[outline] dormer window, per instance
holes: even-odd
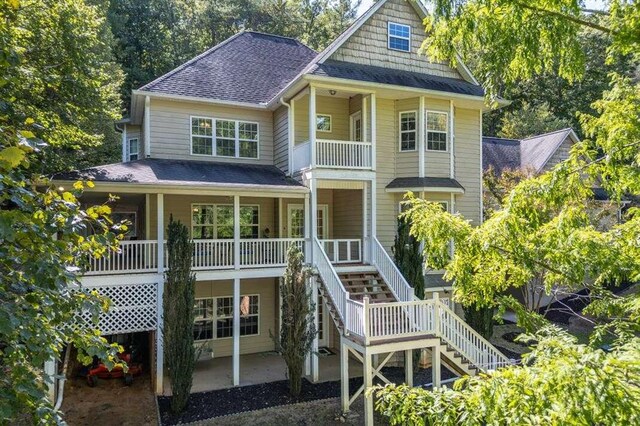
[[[401,24],[390,22],[388,24],[388,48],[393,50],[397,50],[406,52],[410,52],[410,41],[411,33],[409,25]]]

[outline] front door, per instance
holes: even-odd
[[[288,204],[288,234],[289,238],[304,238],[304,206],[300,204]],[[327,239],[329,234],[329,226],[328,205],[319,205],[317,213],[317,235],[319,239]]]
[[[360,111],[358,111],[350,116],[350,141],[362,141],[362,115]]]

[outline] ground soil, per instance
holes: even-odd
[[[150,383],[150,378],[148,373],[135,378],[133,383],[130,387],[125,386],[122,379],[99,380],[97,387],[90,388],[84,378],[75,378],[68,381],[65,386],[65,391],[62,409],[65,419],[70,426],[89,425],[93,426],[112,425],[157,425],[157,412],[155,398]]]
[[[359,398],[351,407],[351,411],[342,417],[339,398],[328,399],[271,408],[216,418],[195,423],[202,426],[235,426],[239,425],[266,426],[276,425],[281,426],[315,426],[319,425],[326,426],[348,425],[353,426],[364,424],[363,409],[363,399]],[[375,412],[374,423],[378,425],[389,425],[388,420]]]

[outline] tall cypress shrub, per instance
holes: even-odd
[[[403,219],[398,219],[398,227],[392,250],[394,257],[394,261],[399,270],[408,282],[414,289],[414,293],[419,299],[424,299],[424,260],[420,248],[420,242],[410,235],[410,224]]]
[[[182,412],[187,405],[191,389],[193,372],[195,365],[195,354],[193,333],[195,294],[195,274],[191,271],[193,251],[193,243],[189,236],[188,228],[179,221],[174,221],[171,215],[167,231],[168,265],[163,303],[164,309],[164,322],[163,329],[165,361],[169,375],[172,390],[171,409],[174,413]]]
[[[306,357],[311,352],[313,340],[317,332],[314,323],[315,306],[312,302],[310,289],[306,286],[311,275],[309,269],[304,266],[303,261],[304,255],[300,249],[293,245],[288,249],[288,264],[282,281],[280,285],[280,291],[282,299],[282,321],[280,333],[275,339],[276,347],[281,354],[287,366],[288,372],[290,394],[297,397],[301,391],[303,372]]]

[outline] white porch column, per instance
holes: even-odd
[[[288,171],[288,175],[293,175],[293,151],[295,144],[295,99],[290,99],[290,105],[288,109]]]
[[[51,404],[55,404],[56,400],[56,383],[55,376],[57,372],[57,363],[55,359],[51,358],[49,361],[45,361],[44,366],[44,374],[49,377],[50,382],[47,383],[47,390],[48,398]],[[67,350],[69,350],[69,345],[68,348]]]
[[[313,264],[312,251],[312,247],[313,243],[310,228],[310,195],[305,193],[304,206],[304,227],[305,249],[305,259],[308,264]]]
[[[372,148],[371,152],[372,158],[371,157],[372,165],[372,170],[374,171],[376,170],[376,166],[377,134],[376,109],[377,109],[376,104],[376,94],[372,92],[370,96],[371,104],[371,140]]]
[[[234,267],[236,270],[240,269],[240,206],[240,198],[238,195],[234,195],[234,258]]]
[[[163,395],[164,363],[163,334],[162,332],[163,322],[163,300],[165,280],[164,275],[165,246],[164,241],[164,194],[157,194],[157,251],[158,278],[157,291],[157,318],[156,341],[156,394]]]
[[[371,180],[371,228],[370,251],[371,249],[370,257],[373,262],[373,256],[374,238],[376,237],[377,233],[377,183],[375,178]]]
[[[311,364],[311,373],[312,381],[315,383],[319,380],[319,364],[318,349],[319,345],[318,334],[316,331],[313,341],[312,345]],[[318,325],[319,317],[318,313],[319,307],[319,303],[323,303],[318,299],[318,289],[317,280],[313,277],[311,277],[311,286],[312,296],[311,298],[315,308],[314,311],[314,322],[316,330],[318,330]],[[325,334],[328,330],[324,330]]]
[[[284,215],[282,209],[283,211],[283,206],[282,197],[278,197],[278,227],[277,234],[275,228],[274,231],[274,237],[282,238],[286,236],[284,235],[283,234],[284,227],[283,224],[283,219]]]
[[[367,195],[368,187],[368,182],[364,180],[363,184],[362,197],[362,206],[363,210],[362,215],[362,232],[363,242],[362,251],[363,263],[369,262],[369,249],[368,224],[368,199]]]
[[[147,193],[146,195],[145,193],[145,232],[144,239],[150,240],[151,214],[151,207],[150,202],[151,198],[151,194]]]
[[[364,392],[365,406],[364,410],[365,422],[365,426],[374,426],[373,417],[373,396],[365,392],[372,387],[372,382],[373,378],[372,371],[372,358],[366,349],[363,358],[364,380]]]
[[[311,191],[310,198],[310,234],[312,238],[322,238],[322,236],[317,234],[317,223],[318,201],[318,196],[317,179],[313,177],[310,181],[310,187]],[[313,260],[317,254],[316,254],[312,247],[311,254]]]
[[[344,336],[340,336],[340,356],[341,378],[341,405],[343,413],[348,412],[349,410],[349,398],[350,400],[349,391],[349,351],[348,347],[344,342]]]
[[[366,143],[369,139],[368,130],[370,126],[368,122],[368,115],[367,108],[368,100],[367,96],[362,95],[362,104],[361,108],[362,114],[362,141]]]
[[[145,158],[149,158],[151,156],[150,137],[150,96],[145,96],[144,121],[143,125],[144,133],[144,150]]]
[[[405,350],[405,381],[406,385],[412,387],[413,385],[413,351],[411,350]]]
[[[419,101],[419,107],[417,120],[418,136],[418,148],[419,158],[418,171],[419,177],[425,177],[425,136],[426,134],[425,129],[426,129],[425,122],[425,98],[422,96],[420,96]]]
[[[234,278],[233,297],[233,386],[239,386],[240,380],[240,300],[241,296],[240,291],[240,278]]]
[[[455,178],[455,135],[454,114],[455,108],[454,110],[454,105],[453,100],[449,100],[449,123],[448,123],[450,138],[449,136],[450,142],[449,150],[450,154],[450,178],[453,179]]]
[[[433,383],[432,389],[440,387],[441,381],[441,370],[440,351],[440,347],[435,345],[432,349],[432,385]]]
[[[311,169],[315,168],[316,164],[316,132],[317,128],[316,115],[316,90],[314,86],[310,86],[309,101],[309,135],[311,158]]]
[[[127,137],[127,123],[123,124],[122,139],[122,162],[126,162],[128,160],[128,156]]]

